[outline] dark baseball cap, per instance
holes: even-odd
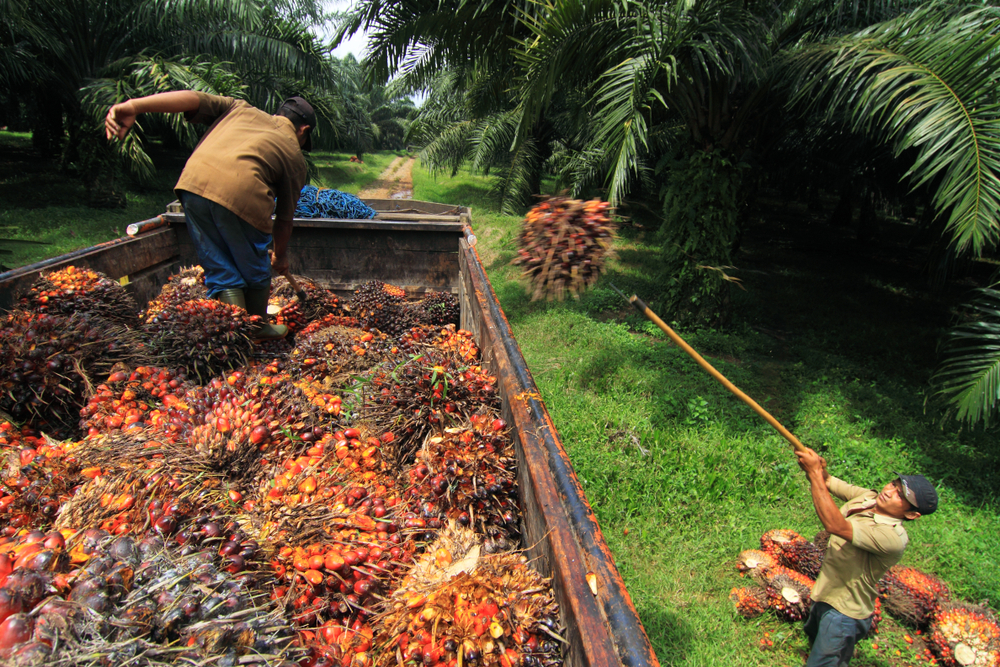
[[[932,484],[923,475],[903,475],[896,472],[903,486],[904,495],[909,503],[922,515],[929,515],[937,509],[938,501],[938,495]]]
[[[296,115],[302,120],[304,124],[310,127],[303,150],[312,151],[311,135],[316,126],[316,116],[313,107],[304,99],[298,96],[294,96],[284,100],[280,106],[278,111],[285,110],[290,111]]]

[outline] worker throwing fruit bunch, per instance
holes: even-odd
[[[800,466],[807,474],[816,511],[825,529],[831,534],[820,572],[812,591],[813,604],[804,629],[813,645],[805,667],[839,667],[849,664],[857,641],[867,636],[871,628],[878,583],[887,570],[899,561],[909,540],[903,523],[935,512],[938,502],[937,493],[929,481],[921,475],[900,475],[878,492],[851,485],[830,475],[826,469],[826,461],[812,449],[804,447],[796,452]],[[838,510],[832,496],[847,502]]]
[[[284,338],[288,327],[266,323],[272,268],[282,276],[290,269],[287,252],[295,207],[306,178],[307,166],[301,150],[311,150],[311,133],[317,122],[313,107],[299,96],[286,99],[272,116],[243,101],[194,91],[176,91],[128,100],[111,107],[105,119],[106,138],[123,140],[140,113],[183,113],[187,122],[211,125],[185,165],[175,190],[182,204],[190,234],[195,244],[209,296],[262,317],[254,336],[259,339]],[[273,260],[267,253],[273,240]]]

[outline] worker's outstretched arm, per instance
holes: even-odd
[[[180,113],[199,110],[200,102],[198,95],[192,91],[174,91],[172,92],[160,93],[145,97],[131,99],[111,107],[106,117],[105,122],[106,135],[109,140],[113,138],[123,139],[134,123],[137,115],[144,113]]]
[[[802,451],[796,451],[800,466],[806,473],[810,483],[811,493],[816,511],[825,529],[832,534],[837,535],[850,542],[853,537],[853,527],[841,513],[833,499],[827,486],[827,481],[829,474],[826,470],[826,461],[812,449],[807,448]]]
[[[292,233],[293,221],[291,218],[276,218],[273,230],[274,254],[272,260],[272,267],[275,273],[279,275],[283,275],[288,272],[290,263],[287,255],[288,243]]]

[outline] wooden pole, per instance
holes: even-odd
[[[612,285],[612,288],[624,297],[650,320],[666,333],[668,337],[695,360],[700,366],[721,383],[731,392],[747,404],[790,442],[796,451],[803,451],[807,448],[773,416],[750,397],[743,392],[718,371],[687,343],[671,328],[665,323],[636,295],[627,297]]]

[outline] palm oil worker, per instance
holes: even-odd
[[[809,448],[796,452],[800,465],[809,479],[814,506],[825,529],[831,534],[821,570],[812,591],[813,606],[803,628],[813,645],[805,667],[839,667],[849,664],[856,642],[868,635],[871,627],[878,582],[889,568],[900,560],[908,541],[904,523],[935,512],[938,501],[937,493],[929,481],[921,475],[899,475],[879,492],[851,485],[830,475],[826,469],[826,460]],[[846,502],[839,510],[830,494]]]
[[[308,169],[301,150],[311,150],[311,132],[316,123],[313,107],[299,96],[286,99],[273,116],[240,100],[191,91],[176,91],[132,99],[112,106],[105,119],[106,137],[123,139],[140,113],[183,113],[187,122],[211,125],[186,163],[175,190],[184,208],[188,228],[205,274],[205,283],[210,297],[245,308],[249,314],[261,316],[262,323],[254,336],[259,339],[281,338],[287,334],[287,327],[267,324],[267,305],[270,289],[272,264],[277,274],[286,274],[289,264],[287,253],[294,212]],[[267,254],[273,239],[273,261]]]

